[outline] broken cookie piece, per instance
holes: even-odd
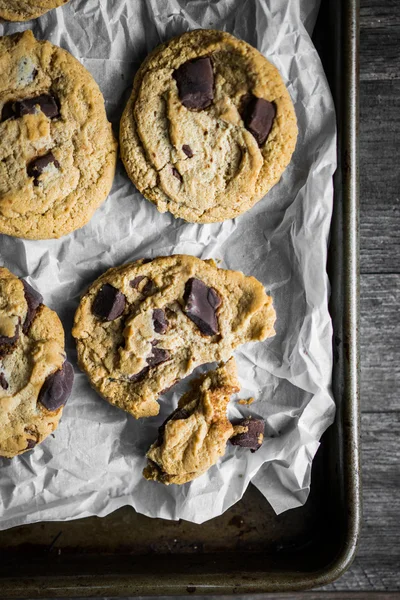
[[[145,479],[158,481],[165,484],[183,484],[202,475],[224,455],[228,439],[232,436],[234,429],[226,415],[227,407],[231,395],[239,391],[240,387],[237,378],[235,361],[232,357],[227,363],[216,370],[208,372],[192,382],[190,390],[180,398],[178,407],[160,428],[157,441],[152,445],[147,454],[148,465],[143,472]]]

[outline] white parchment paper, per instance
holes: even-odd
[[[58,312],[66,330],[67,352],[77,371],[73,392],[56,433],[33,451],[11,460],[0,459],[0,529],[42,520],[67,520],[92,515],[103,516],[126,504],[143,514],[170,519],[184,519],[200,523],[220,514],[241,498],[250,481],[260,489],[277,513],[304,504],[309,493],[311,465],[321,435],[334,419],[334,404],[330,393],[332,325],[327,310],[329,287],[325,269],[333,193],[332,180],[336,157],[335,122],[333,103],[319,59],[309,37],[318,11],[318,0],[146,0],[72,0],[69,4],[27,24],[0,24],[0,35],[31,28],[37,37],[65,47],[84,64],[98,82],[105,97],[107,111],[117,133],[120,116],[131,89],[134,74],[147,53],[160,42],[189,29],[205,27],[227,30],[258,48],[277,66],[288,86],[298,117],[299,137],[296,152],[280,183],[246,215],[223,224],[193,225],[160,213],[136,191],[119,162],[111,194],[86,227],[59,240],[29,242],[0,235],[0,255],[4,265],[21,277],[25,277],[44,294],[45,303]],[[254,454],[228,444],[226,456],[204,476],[184,486],[165,486],[142,479],[146,451],[157,435],[157,429],[176,404],[183,383],[161,403],[160,416],[138,421],[99,398],[76,367],[76,353],[70,330],[80,295],[106,268],[142,257],[151,257],[179,252],[222,259],[222,265],[256,276],[273,295],[277,316],[277,336],[266,342],[242,347],[236,354],[242,389],[240,397],[254,396],[257,401],[248,407],[231,401],[229,417],[250,414],[266,419],[266,437],[262,448]]]

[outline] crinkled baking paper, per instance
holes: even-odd
[[[221,224],[197,225],[173,218],[169,213],[161,214],[135,190],[119,161],[112,192],[87,226],[59,240],[26,241],[0,235],[0,256],[5,266],[37,287],[44,294],[45,303],[58,312],[65,326],[68,355],[76,370],[74,389],[56,433],[34,450],[12,460],[0,459],[0,529],[38,521],[74,519],[91,515],[105,516],[125,504],[148,516],[203,522],[222,513],[241,498],[250,482],[256,485],[278,513],[305,503],[308,495],[312,462],[322,434],[334,419],[334,404],[330,390],[332,363],[332,329],[327,307],[329,287],[325,269],[333,195],[332,180],[336,157],[335,120],[333,103],[321,63],[309,37],[318,11],[318,0],[91,0],[74,0],[32,22],[0,25],[1,35],[32,28],[37,38],[46,39],[69,50],[93,75],[104,94],[107,112],[117,134],[120,117],[131,90],[133,77],[142,60],[157,44],[185,31],[201,27],[227,30],[258,48],[281,72],[294,102],[300,131],[295,155],[279,184],[247,214]],[[157,435],[157,428],[177,403],[178,393],[171,393],[161,404],[160,416],[138,421],[102,400],[89,386],[86,376],[77,369],[75,347],[70,333],[74,312],[85,288],[107,268],[142,257],[153,257],[175,253],[186,253],[220,260],[223,266],[256,276],[273,296],[277,313],[276,336],[265,342],[241,347],[236,353],[243,398],[254,396],[256,401],[249,406],[230,402],[229,417],[249,414],[266,419],[266,436],[262,448],[254,454],[229,444],[224,458],[200,478],[183,486],[165,486],[142,479],[146,451]]]

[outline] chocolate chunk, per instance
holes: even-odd
[[[239,421],[236,425],[247,428],[247,432],[239,433],[230,438],[230,442],[234,445],[240,446],[245,448],[249,448],[253,452],[257,451],[262,445],[264,434],[264,421],[259,419],[246,418]]]
[[[136,277],[131,281],[130,282],[130,286],[138,290],[140,284],[144,279],[148,280],[142,288],[141,292],[145,295],[151,295],[156,289],[156,287],[154,283],[151,279],[146,276],[144,276],[140,275]]]
[[[74,378],[74,373],[72,365],[69,362],[65,361],[61,369],[50,375],[45,381],[39,393],[38,401],[50,411],[58,410],[61,406],[65,405],[70,395]]]
[[[38,308],[43,302],[43,298],[40,293],[27,283],[25,280],[21,279],[21,281],[24,287],[24,291],[25,299],[27,303],[27,314],[23,326],[23,330],[25,334],[27,332],[35,316],[36,312]]]
[[[0,375],[0,386],[5,390],[7,390],[9,386],[9,385],[5,377],[4,373],[1,372]]]
[[[19,326],[17,325],[15,329],[15,334],[11,337],[0,335],[0,346],[11,346],[15,344],[19,338]],[[1,350],[0,353],[1,355]]]
[[[9,101],[3,105],[1,116],[1,122],[3,122],[7,120],[15,117],[15,102],[13,101]]]
[[[97,294],[93,303],[92,308],[93,313],[97,316],[103,318],[108,321],[112,321],[121,316],[125,308],[126,300],[124,294],[118,290],[113,286],[109,284],[104,284]]]
[[[201,280],[194,278],[190,278],[186,283],[183,299],[185,304],[184,311],[188,318],[194,322],[203,334],[208,335],[213,335],[219,332],[216,310],[221,305],[221,300],[216,292],[213,288],[209,287]]]
[[[138,382],[144,378],[151,368],[163,363],[170,359],[170,355],[168,351],[160,348],[156,348],[155,345],[158,341],[155,341],[153,347],[151,355],[147,357],[146,361],[149,366],[144,368],[140,371],[129,378],[134,383]]]
[[[182,182],[182,177],[178,170],[174,167],[172,168],[172,172],[175,178],[176,178],[180,181]]]
[[[36,187],[39,183],[38,180],[39,176],[43,173],[44,169],[50,164],[54,164],[56,168],[61,167],[59,163],[55,158],[52,152],[49,152],[48,154],[39,157],[35,159],[28,164],[27,169],[28,176],[34,178],[34,184]]]
[[[164,311],[163,309],[154,309],[153,312],[153,323],[154,329],[156,333],[163,334],[167,331],[168,327],[169,324]]]
[[[179,95],[182,104],[189,109],[203,109],[207,107],[212,103],[214,96],[213,88],[214,80],[212,65],[211,61],[209,57],[205,57],[183,63],[179,68],[174,71],[173,76],[177,83]]]
[[[185,144],[182,147],[183,152],[187,155],[186,156],[190,158],[193,157],[193,152],[190,146]]]
[[[32,98],[28,98],[17,102],[15,108],[15,112],[17,116],[22,116],[28,114],[34,114],[38,108],[35,107],[39,106],[39,109],[49,118],[54,118],[60,116],[59,107],[56,100],[53,96],[47,94],[43,94]]]
[[[166,426],[168,422],[178,420],[182,420],[186,419],[191,415],[188,410],[180,408],[176,408],[171,414],[163,423],[159,428],[158,433],[157,445],[159,446],[163,443],[165,431]]]
[[[17,117],[21,117],[28,114],[33,114],[37,111],[37,105],[41,111],[49,118],[54,118],[60,115],[59,107],[56,99],[51,95],[47,94],[43,94],[32,98],[27,98],[20,101],[10,101],[3,105],[1,120],[2,122],[11,118]]]
[[[35,447],[37,443],[37,441],[33,439],[28,439],[26,449],[31,449]]]
[[[152,262],[153,259],[147,258],[143,258],[142,260],[142,264],[147,264],[151,262]]]
[[[156,290],[157,288],[153,281],[154,280],[149,279],[145,285],[142,290],[143,294],[147,296],[153,294]]]
[[[152,354],[145,359],[150,367],[154,367],[167,361],[170,359],[170,355],[168,351],[164,349],[155,347],[153,346]]]
[[[134,382],[134,383],[138,382],[143,379],[150,369],[149,367],[144,367],[140,372],[129,377],[130,381]]]
[[[262,98],[258,98],[255,96],[251,96],[249,100],[245,103],[245,107],[242,115],[245,126],[255,138],[259,146],[262,146],[266,141],[270,132],[276,113],[276,109],[274,104]]]
[[[147,277],[140,275],[131,280],[130,282],[130,286],[135,289],[138,289],[139,285],[143,279],[144,280]]]

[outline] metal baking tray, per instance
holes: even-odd
[[[22,526],[0,533],[0,597],[10,598],[203,594],[237,594],[297,590],[325,584],[339,577],[350,564],[355,554],[360,525],[358,303],[358,182],[357,161],[358,77],[358,0],[322,0],[314,40],[322,58],[336,104],[339,139],[338,148],[338,168],[334,181],[335,196],[328,269],[332,286],[330,307],[334,325],[334,369],[333,386],[337,409],[336,421],[325,434],[313,465],[311,493],[305,506],[276,516],[266,500],[254,487],[250,486],[243,499],[223,515],[201,525],[153,519],[137,514],[131,507],[125,507],[104,518],[93,517],[64,523],[51,522]]]

